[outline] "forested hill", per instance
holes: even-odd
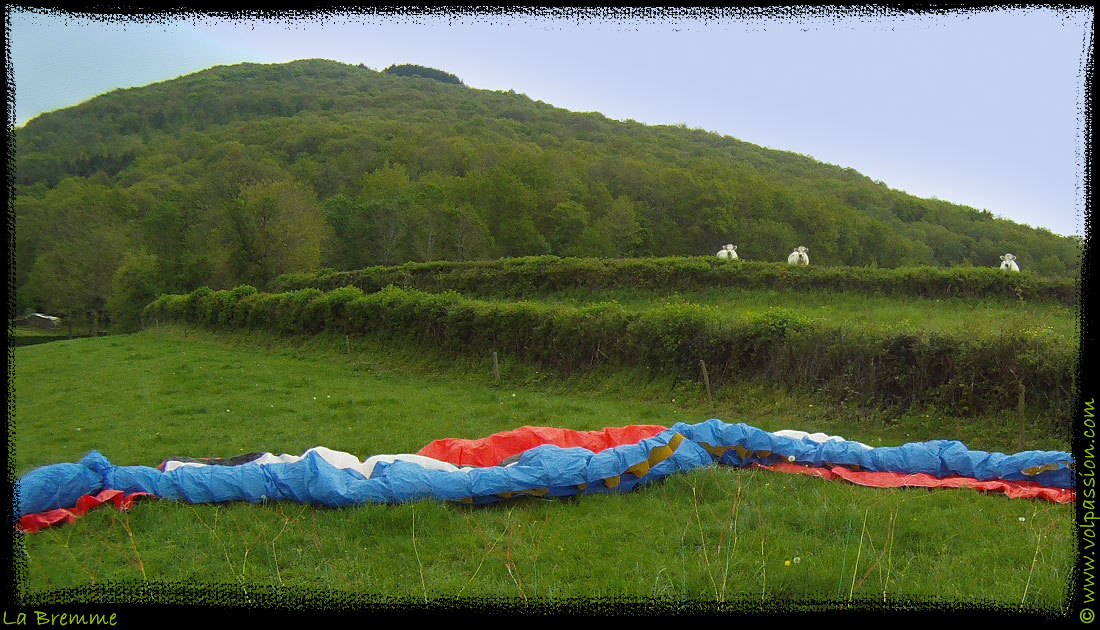
[[[350,269],[409,261],[462,260],[540,254],[599,256],[710,255],[729,242],[745,260],[780,261],[798,244],[808,247],[813,265],[998,265],[1000,255],[1011,251],[1025,271],[1064,278],[1078,272],[1078,240],[996,218],[989,212],[903,194],[854,171],[684,126],[652,126],[559,109],[519,94],[472,89],[444,71],[405,65],[381,71],[329,61],[308,60],[276,65],[245,64],[221,67],[141,88],[118,90],[71,108],[41,115],[17,131],[17,282],[21,307],[63,309],[61,302],[104,302],[125,292],[188,291],[200,286],[264,285],[280,273],[323,267]]]

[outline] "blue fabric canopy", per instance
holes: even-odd
[[[653,437],[595,453],[585,449],[543,445],[522,452],[516,464],[454,471],[430,470],[412,462],[378,463],[368,477],[353,469],[336,467],[313,450],[294,463],[183,466],[167,472],[148,466],[114,466],[98,451],[89,452],[80,462],[46,466],[33,470],[17,482],[18,503],[15,517],[74,505],[79,497],[106,489],[148,493],[164,498],[192,503],[279,500],[335,507],[384,502],[389,503],[427,499],[486,503],[521,494],[564,496],[582,493],[623,492],[675,473],[715,463],[737,466],[791,461],[819,467],[837,465],[877,472],[925,473],[939,477],[956,475],[985,480],[1032,481],[1050,487],[1073,488],[1072,454],[1058,451],[1029,451],[1011,455],[967,450],[961,442],[941,440],[877,448],[837,438],[821,442],[778,435],[754,427],[712,419],[695,425],[679,423]]]
[[[1064,488],[1073,488],[1072,453],[1057,451],[1027,451],[1012,455],[969,450],[960,441],[938,440],[910,443],[901,446],[869,448],[862,444],[845,440],[831,440],[823,442],[780,436],[742,423],[732,424],[713,419],[694,425],[679,423],[670,428],[696,443],[728,449],[718,460],[721,464],[742,466],[752,463],[766,464],[793,457],[795,462],[816,466],[840,465],[878,472],[924,473],[939,477],[958,475],[982,480],[1033,481],[1045,486]],[[738,446],[751,453],[741,456]]]

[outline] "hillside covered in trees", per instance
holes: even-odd
[[[280,274],[328,267],[345,270],[415,261],[484,259],[545,254],[600,257],[710,255],[727,242],[746,260],[782,261],[795,245],[808,246],[814,266],[996,266],[1002,253],[1013,252],[1024,271],[1063,279],[1078,274],[1079,240],[994,217],[991,212],[910,196],[848,169],[683,126],[652,126],[559,109],[519,94],[471,89],[446,72],[415,66],[394,66],[384,72],[330,61],[308,60],[283,64],[223,66],[146,87],[111,92],[80,105],[39,116],[16,131],[16,259],[17,311],[33,308],[63,314],[110,311],[112,318],[131,322],[155,294],[250,284],[262,289]]]

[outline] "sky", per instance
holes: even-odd
[[[729,9],[707,14],[678,12],[548,11],[537,14],[434,13],[267,16],[176,15],[153,20],[114,15],[94,17],[62,12],[34,12],[7,7],[9,69],[15,85],[14,112],[9,102],[9,125],[20,126],[41,113],[69,107],[108,91],[160,82],[215,66],[322,58],[381,69],[409,62],[452,72],[471,88],[513,91],[571,111],[597,111],[610,118],[653,124],[682,124],[850,168],[909,194],[959,203],[1062,235],[1084,235],[1084,130],[1086,106],[1086,51],[1091,49],[1093,9],[1001,8],[934,14],[833,12],[823,9],[761,11]]]

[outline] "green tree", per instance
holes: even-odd
[[[433,68],[411,64],[401,64],[388,66],[383,72],[397,76],[412,77],[425,77],[441,82],[462,85],[462,81],[455,75]]]
[[[551,251],[556,254],[564,256],[578,256],[593,255],[584,251],[582,239],[588,226],[589,218],[589,212],[581,204],[574,201],[566,201],[556,205],[550,213],[549,218],[552,230],[550,239]]]
[[[319,268],[321,244],[330,229],[325,220],[322,209],[311,191],[295,183],[283,181],[258,184],[246,187],[227,209],[225,220],[220,231],[227,258],[229,282],[233,284],[246,284],[263,287],[280,274]]]
[[[361,268],[367,264],[369,256],[365,249],[365,244],[369,237],[369,224],[366,211],[355,199],[343,194],[338,194],[327,199],[323,205],[324,214],[333,231],[332,251],[326,253],[326,265],[341,269],[354,269]]]
[[[369,237],[361,244],[374,261],[383,265],[395,264],[403,258],[405,239],[409,228],[410,206],[407,200],[400,197],[392,197],[386,200],[368,202],[366,209],[367,220],[369,221]]]
[[[1051,277],[1066,277],[1068,274],[1067,266],[1058,257],[1053,254],[1049,254],[1041,259],[1034,267],[1035,272],[1041,275]]]
[[[625,197],[616,197],[612,203],[606,214],[595,221],[582,237],[581,242],[585,256],[608,257],[618,258],[636,256],[639,252],[639,248],[643,241],[642,228],[637,219],[636,204]]]
[[[467,204],[448,212],[446,223],[448,227],[445,234],[447,249],[451,252],[454,259],[461,261],[487,258],[494,247],[493,240],[488,228],[478,214]]]
[[[114,226],[91,227],[81,238],[59,243],[38,257],[31,271],[28,286],[31,297],[38,310],[62,316],[68,324],[71,336],[75,323],[88,318],[91,334],[97,335],[112,288],[112,281],[119,265],[125,241],[123,233]]]
[[[141,249],[124,255],[112,280],[111,294],[107,301],[107,308],[110,313],[116,329],[126,332],[137,330],[142,327],[141,315],[144,307],[155,299],[164,289],[157,256]]]

